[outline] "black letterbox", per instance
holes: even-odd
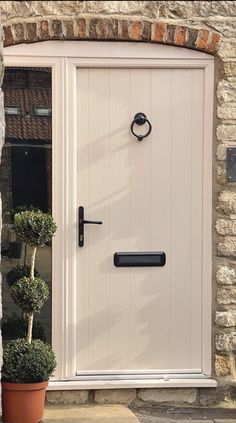
[[[166,261],[166,256],[164,252],[116,252],[114,255],[114,265],[117,267],[146,267],[150,266],[152,267],[156,266],[160,267],[165,265]]]

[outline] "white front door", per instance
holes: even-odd
[[[77,247],[76,340],[76,357],[77,375],[160,373],[164,371],[178,373],[202,373],[202,282],[203,260],[203,123],[204,69],[160,69],[85,68],[77,70],[77,109],[76,113],[77,173],[76,203],[84,208],[84,219],[102,221],[102,225],[84,225],[84,247]],[[166,264],[162,267],[115,267],[113,261],[115,252],[165,252]],[[139,142],[131,133],[130,126],[136,112],[144,112],[152,125],[151,135]],[[137,133],[145,132],[149,127],[145,125],[133,127]]]
[[[216,386],[211,377],[211,178],[212,114],[214,59],[206,54],[181,48],[144,43],[47,41],[43,43],[7,47],[5,58],[7,66],[52,66],[53,180],[53,212],[58,228],[53,247],[52,320],[52,340],[58,364],[52,389],[112,387],[183,386]],[[162,267],[114,267],[115,252],[165,252],[166,264]],[[151,135],[139,142],[131,133],[130,126],[137,112],[144,112],[152,125]],[[80,248],[78,240],[78,209],[84,206],[84,220],[102,220],[102,225],[84,225],[84,246]],[[138,133],[147,129],[147,125],[142,126],[134,128]]]

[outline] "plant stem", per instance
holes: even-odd
[[[25,243],[24,252],[24,265],[26,268],[27,264],[27,243]]]
[[[36,255],[37,247],[33,246],[32,251],[31,260],[30,275],[30,279],[33,281],[35,277],[34,278],[35,263],[35,259]],[[33,320],[33,313],[29,313],[28,316],[28,327],[27,340],[30,344],[32,342],[32,338]]]
[[[36,253],[37,247],[34,246],[32,250],[31,261],[30,276],[31,280],[34,280],[34,276],[35,262]]]
[[[27,340],[31,345],[32,340],[32,336],[33,322],[33,313],[29,313],[28,316],[28,327]]]

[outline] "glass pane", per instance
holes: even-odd
[[[2,246],[3,303],[3,319],[2,330],[4,339],[12,339],[25,335],[25,325],[19,307],[15,306],[9,294],[9,287],[7,281],[11,281],[13,269],[17,266],[24,266],[25,262],[29,263],[30,250],[26,251],[25,245],[17,240],[14,235],[13,226],[14,213],[26,209],[39,209],[45,212],[52,212],[52,152],[51,85],[51,68],[6,67],[3,84],[6,126],[5,143],[2,154],[2,161],[0,174],[3,211]],[[42,309],[40,314],[35,314],[34,337],[51,342],[51,296]],[[48,284],[51,292],[51,245],[38,249],[36,260],[36,269],[41,276]]]

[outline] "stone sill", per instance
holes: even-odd
[[[53,391],[64,390],[78,390],[111,389],[141,388],[180,388],[213,387],[217,387],[217,381],[212,379],[201,378],[195,379],[186,379],[173,379],[165,380],[161,379],[157,380],[122,380],[90,381],[50,381],[47,390]]]

